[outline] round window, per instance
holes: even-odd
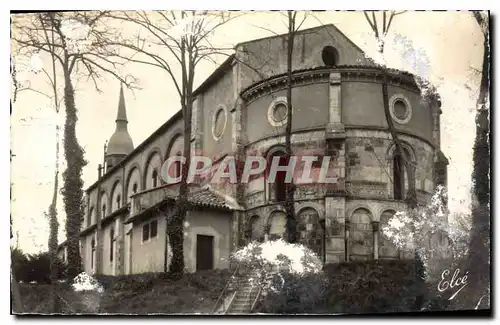
[[[221,105],[216,111],[214,117],[212,130],[213,136],[215,140],[219,140],[223,134],[226,126],[227,120],[227,116],[225,108]]]
[[[272,115],[273,120],[277,122],[281,122],[285,120],[287,118],[288,108],[286,104],[282,102],[278,102],[274,107],[273,112],[273,117]]]
[[[398,119],[404,120],[408,114],[408,109],[406,105],[403,100],[399,100],[399,99],[395,101],[394,106],[394,113]]]
[[[333,66],[337,65],[338,57],[338,51],[332,46],[325,46],[322,51],[322,57],[323,63],[327,66]]]
[[[288,109],[286,97],[278,97],[273,101],[269,107],[268,112],[268,117],[269,123],[273,126],[280,127],[278,126],[283,126],[287,123]]]
[[[401,94],[397,94],[391,97],[390,104],[390,110],[391,116],[397,123],[402,124],[406,124],[411,118],[412,111],[409,100]]]

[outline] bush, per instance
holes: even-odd
[[[20,249],[13,249],[11,253],[11,262],[13,265],[14,274],[17,281],[30,282],[35,281],[38,283],[50,283],[50,257],[48,252],[31,255],[25,255]],[[56,263],[57,271],[57,279],[65,279],[66,266],[63,262],[57,259]]]
[[[322,273],[299,275],[291,273],[284,273],[280,276],[276,275],[273,279],[272,287],[281,289],[277,290],[269,290],[266,296],[261,299],[255,308],[255,312],[260,313],[285,314],[296,314],[303,313],[310,314],[323,313],[325,304],[324,299],[327,287],[327,283],[326,279]]]
[[[374,313],[419,311],[426,298],[427,286],[419,277],[418,262],[411,260],[378,260],[372,261],[348,262],[326,265],[324,269],[329,282],[325,300],[328,312],[337,313]]]

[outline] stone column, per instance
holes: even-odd
[[[372,222],[373,236],[373,243],[374,255],[373,253],[374,260],[378,260],[378,253],[379,235],[379,223],[378,221],[374,221]]]
[[[269,239],[270,225],[266,225],[264,228],[264,240],[266,243]]]
[[[328,177],[337,174],[339,181],[335,184],[322,184],[326,187],[325,202],[325,223],[326,233],[325,237],[327,241],[326,245],[326,263],[345,261],[346,255],[346,247],[344,226],[345,224],[345,188],[344,184],[345,172],[345,132],[341,116],[341,77],[340,73],[331,73],[329,83],[329,117],[325,135],[325,156],[330,157]]]

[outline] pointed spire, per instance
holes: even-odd
[[[116,165],[116,162],[114,156],[125,156],[134,150],[133,142],[127,130],[127,126],[128,122],[127,119],[124,95],[123,88],[123,84],[121,84],[120,89],[120,93],[118,106],[118,110],[116,122],[116,128],[107,145],[107,149],[105,154],[107,167]]]
[[[120,93],[119,100],[117,117],[116,122],[121,121],[128,122],[127,119],[125,103],[123,88],[123,83],[121,83],[120,88]]]

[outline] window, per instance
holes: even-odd
[[[282,102],[279,102],[274,106],[273,111],[272,117],[275,122],[282,122],[282,121],[286,120],[288,113],[288,108],[286,104]]]
[[[142,240],[144,242],[146,242],[157,237],[158,227],[158,221],[156,220],[154,220],[143,225],[143,229]]]
[[[91,245],[91,269],[94,269],[95,251],[95,240],[96,239],[92,238]]]
[[[157,220],[155,220],[151,222],[150,227],[150,238],[156,238],[157,236],[158,223]]]
[[[175,176],[173,177],[177,177],[181,176],[181,163],[180,161],[176,161],[175,164]],[[177,156],[181,156],[181,153],[179,152],[178,151]]]
[[[273,185],[274,198],[276,202],[281,202],[286,200],[286,185],[285,183],[287,172],[286,170],[276,171],[275,181]],[[270,167],[272,163],[274,157],[280,157],[279,161],[278,166],[286,166],[288,165],[286,157],[283,152],[279,152],[274,154],[270,157],[268,167],[269,165],[268,174],[270,171]]]
[[[145,224],[144,226],[143,224],[143,230],[142,241],[144,242],[149,240],[149,226],[150,226],[149,224]]]
[[[91,207],[89,213],[89,217],[87,221],[87,227],[88,227],[93,224],[94,220],[94,209],[95,208]]]
[[[405,188],[405,170],[406,172],[405,166],[404,159],[400,154],[396,152],[393,158],[393,191],[395,200],[402,200],[404,196]],[[409,151],[403,147],[404,155],[408,160],[410,156]]]
[[[270,124],[275,127],[281,127],[287,124],[288,111],[288,107],[286,97],[281,96],[272,101],[268,108],[267,117]]]
[[[157,169],[153,170],[152,175],[152,183],[153,188],[157,187],[158,179],[158,175],[156,170]]]
[[[137,183],[134,183],[133,186],[133,194],[136,194],[138,189],[138,187]]]
[[[104,218],[106,215],[106,204],[103,204],[102,209],[102,217]]]
[[[113,262],[114,254],[114,250],[115,236],[114,229],[110,229],[110,262]]]
[[[121,205],[121,197],[122,196],[118,195],[116,201],[117,205],[117,209],[119,209]]]
[[[399,155],[394,155],[393,162],[393,183],[394,199],[397,200],[402,200],[403,198],[404,180],[404,169],[403,160],[401,156]]]
[[[412,115],[412,111],[411,107],[410,102],[404,95],[400,94],[395,94],[390,98],[389,102],[390,114],[393,120],[400,124],[404,124],[408,123]]]
[[[219,106],[215,112],[212,123],[212,134],[215,141],[219,140],[222,136],[225,130],[227,122],[227,115],[226,108],[222,105],[220,106]]]
[[[403,100],[398,99],[398,100],[395,101],[394,106],[394,113],[398,119],[399,118],[400,120],[404,120],[408,114],[409,113],[406,105]]]
[[[338,51],[332,46],[325,46],[322,51],[322,57],[323,63],[327,66],[333,66],[337,65],[338,59]]]

